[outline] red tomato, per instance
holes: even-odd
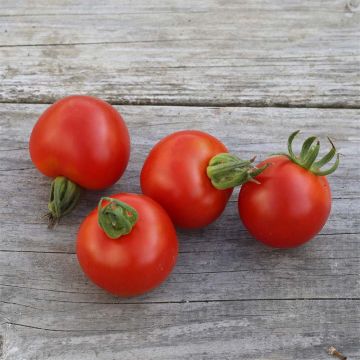
[[[310,171],[296,164],[287,157],[281,155],[272,157],[257,165],[260,167],[268,163],[272,164],[256,177],[260,184],[249,182],[243,185],[239,194],[238,203],[239,214],[244,225],[256,239],[270,246],[282,248],[296,247],[310,240],[322,229],[328,218],[331,207],[331,192],[325,176],[317,176]]]
[[[141,186],[143,193],[151,197],[162,205],[168,213],[176,225],[186,228],[196,228],[206,226],[218,218],[223,211],[232,192],[232,189],[218,190],[212,184],[206,172],[210,160],[217,154],[227,152],[227,148],[216,138],[206,133],[192,130],[187,130],[174,133],[164,138],[154,146],[147,158],[141,171]]]
[[[33,129],[30,139],[30,152],[31,158],[36,167],[45,175],[51,177],[63,176],[80,186],[87,189],[99,189],[108,187],[113,184],[121,177],[128,163],[130,150],[130,141],[127,128],[120,114],[109,104],[97,98],[86,96],[69,96],[58,101],[49,107],[41,116]]]
[[[98,209],[93,210],[82,223],[78,232],[76,249],[79,262],[84,272],[95,284],[112,293],[121,296],[132,296],[141,294],[155,288],[168,277],[176,262],[178,251],[178,244],[175,230],[170,218],[161,206],[145,195],[129,194],[122,193],[111,197],[119,200],[136,210],[138,217],[137,221],[129,233],[118,238],[110,238],[98,224]]]

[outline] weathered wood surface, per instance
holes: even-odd
[[[1,0],[0,8],[0,102],[49,102],[71,93],[84,93],[96,95],[118,104],[131,103],[135,104],[246,105],[266,106],[270,105],[332,107],[358,107],[360,103],[359,89],[360,85],[360,14],[358,0],[307,0],[303,1],[279,0],[229,0],[175,1],[169,0],[113,1],[25,1]]]
[[[14,104],[1,104],[0,109],[0,215],[1,224],[0,245],[0,333],[3,337],[3,358],[7,360],[54,359],[215,359],[298,360],[329,359],[325,349],[334,344],[352,360],[360,358],[359,335],[360,331],[359,242],[359,170],[356,163],[360,153],[359,121],[360,110],[352,109],[223,108],[186,107],[130,106],[118,107],[129,125],[133,145],[130,165],[123,179],[112,188],[104,192],[87,192],[76,210],[53,231],[48,231],[41,216],[47,203],[49,181],[34,169],[28,155],[27,142],[32,126],[46,105]],[[181,245],[178,264],[167,282],[153,292],[138,298],[120,299],[107,294],[89,282],[80,271],[74,252],[74,240],[81,219],[95,206],[100,194],[124,191],[139,192],[138,175],[145,156],[154,143],[168,133],[185,128],[194,128],[207,131],[221,138],[232,151],[247,157],[258,154],[260,159],[270,153],[284,149],[288,132],[298,128],[305,129],[306,135],[315,134],[331,136],[342,154],[340,170],[329,178],[333,191],[333,210],[328,222],[318,238],[301,248],[285,251],[269,249],[251,239],[238,220],[235,194],[220,220],[203,230],[179,233]]]
[[[52,331],[16,325],[5,325],[5,359],[17,360],[21,359],[88,360],[98,359],[115,360],[119,359],[128,360],[140,359],[155,360],[213,360],[217,359],[298,360],[333,360],[325,351],[329,345],[335,344],[348,355],[348,360],[359,360],[359,300],[350,302],[345,300],[327,301],[309,300],[311,301],[267,301],[245,302],[238,301],[165,304],[118,305],[53,303],[54,310],[42,310],[43,302],[39,301],[37,308],[30,308],[19,305],[4,305],[4,309],[16,310],[26,316],[42,318],[52,317]],[[75,320],[81,318],[81,324]],[[67,328],[63,324],[68,320]]]
[[[331,360],[325,349],[333,344],[352,360],[360,360],[360,206],[359,171],[360,139],[360,0],[241,0],[164,0],[53,1],[0,0],[0,180],[0,360],[176,359]],[[185,128],[201,129],[218,136],[234,152],[246,158],[258,153],[260,160],[270,153],[285,149],[287,135],[297,128],[322,136],[331,135],[342,154],[340,169],[329,178],[333,191],[333,210],[328,222],[316,239],[301,248],[284,251],[267,248],[251,239],[238,220],[235,192],[221,219],[204,230],[179,232],[181,245],[178,263],[168,281],[155,291],[138,298],[120,299],[107,294],[87,280],[77,265],[74,245],[77,229],[84,216],[95,206],[100,195],[124,191],[140,192],[138,176],[142,163],[151,146],[165,134]],[[128,170],[120,182],[106,191],[85,193],[78,208],[53,231],[47,230],[42,215],[47,203],[49,180],[35,170],[29,158],[27,147],[31,128],[48,103],[71,93],[93,94],[116,104],[197,105],[193,106],[119,106],[129,125],[133,147]],[[277,105],[301,108],[272,108]]]

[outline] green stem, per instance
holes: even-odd
[[[215,188],[221,190],[232,188],[236,186],[241,185],[249,181],[256,181],[252,180],[270,165],[267,164],[261,168],[254,167],[253,164],[255,158],[248,160],[243,160],[229,153],[220,153],[211,159],[207,167],[207,174]]]
[[[288,157],[291,161],[304,168],[310,171],[314,174],[318,176],[324,176],[328,175],[332,173],[338,168],[339,162],[339,155],[336,151],[336,149],[331,139],[328,137],[331,147],[330,151],[320,159],[321,160],[316,161],[320,150],[320,143],[316,136],[312,136],[305,140],[302,147],[300,154],[296,156],[292,149],[292,144],[294,139],[300,131],[297,130],[290,135],[288,139],[288,154],[284,153],[280,154]],[[334,164],[329,168],[325,170],[321,169],[324,165],[329,163],[334,157],[336,154],[336,160]],[[312,144],[315,142],[315,145]]]
[[[133,227],[136,223],[138,219],[138,215],[135,209],[127,204],[116,199],[107,197],[102,197],[99,202],[98,207],[98,221],[99,225],[103,230],[107,236],[113,239],[116,239],[122,236],[130,233]],[[104,207],[102,205],[103,201],[109,201]]]
[[[50,228],[54,227],[58,222],[60,218],[69,213],[73,210],[79,200],[81,191],[79,186],[70,180],[62,176],[58,176],[52,181],[51,186],[50,199],[48,205],[49,212],[47,215],[49,221],[47,226]]]

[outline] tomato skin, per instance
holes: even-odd
[[[97,208],[93,210],[85,219],[81,225],[78,233],[76,249],[78,260],[85,274],[97,285],[113,294],[125,297],[139,295],[156,287],[166,279],[175,265],[178,252],[178,244],[175,230],[170,218],[161,206],[151,199],[144,195],[122,193],[111,196],[133,207],[138,213],[138,220],[130,233],[117,239],[112,239],[108,237],[98,224]]]
[[[29,144],[31,159],[40,172],[50,177],[64,176],[84,188],[89,189],[100,189],[108,187],[115,183],[121,176],[125,170],[129,159],[130,151],[130,139],[126,125],[120,114],[109,104],[95,97],[75,95],[64,98],[51,105],[40,117],[33,129]]]
[[[239,194],[238,203],[239,215],[244,225],[255,238],[269,246],[281,248],[289,248],[301,245],[313,238],[325,225],[331,210],[331,193],[326,177],[316,175],[294,163],[285,156],[274,156],[264,161],[257,166],[260,167],[267,163],[272,164],[256,178],[261,184],[250,183],[243,184]]]
[[[154,146],[144,163],[141,173],[141,184],[142,192],[151,197],[163,206],[170,216],[175,224],[184,228],[197,228],[205,226],[217,219],[223,211],[232,192],[232,189],[224,190],[217,190],[212,184],[206,173],[207,166],[211,158],[220,153],[228,152],[227,148],[216,138],[204,132],[192,130],[187,130],[174,133],[164,138]]]

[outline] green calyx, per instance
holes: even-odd
[[[288,139],[288,154],[280,154],[286,156],[292,161],[298,165],[310,171],[314,174],[318,176],[324,176],[328,175],[332,173],[338,168],[339,162],[339,154],[336,149],[331,139],[328,137],[331,147],[330,151],[319,160],[317,160],[318,155],[320,150],[320,142],[317,137],[313,136],[306,139],[303,144],[299,155],[297,155],[293,152],[292,145],[295,138],[301,130],[297,130],[290,135]],[[329,168],[325,170],[322,170],[322,167],[327,164],[333,159],[336,154],[336,159],[334,164]]]
[[[116,199],[107,197],[102,197],[99,202],[98,207],[98,220],[99,226],[103,229],[107,236],[113,239],[116,239],[122,236],[130,233],[133,227],[136,223],[138,219],[138,215],[135,209],[127,204]],[[103,207],[102,205],[103,201],[108,201],[109,203]]]
[[[51,228],[55,226],[58,222],[60,218],[69,213],[73,210],[79,200],[81,191],[79,186],[73,182],[63,176],[59,176],[52,181],[51,186],[50,199],[48,205],[49,212],[46,216],[48,217],[48,227]]]
[[[235,187],[236,186],[241,185],[249,181],[259,183],[254,178],[267,168],[271,164],[267,164],[260,168],[253,166],[253,162],[255,161],[255,157],[249,160],[243,160],[229,153],[220,153],[212,158],[209,163],[207,169],[207,174],[210,179],[212,184],[216,189],[223,190]]]

